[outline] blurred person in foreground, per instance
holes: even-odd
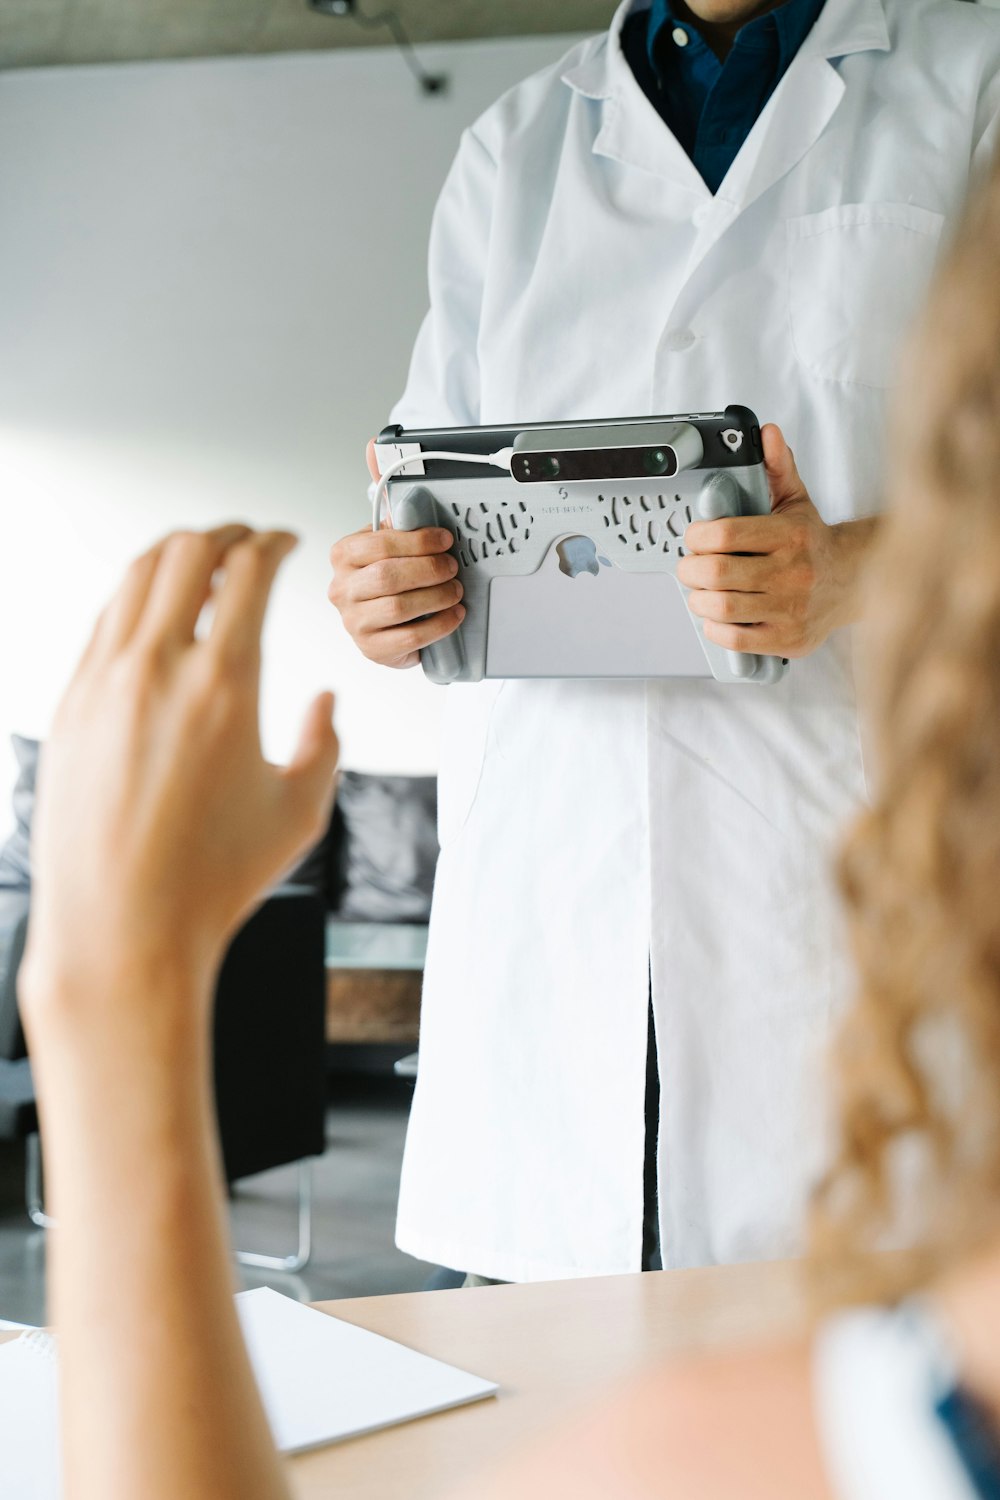
[[[476,1500],[573,1494],[576,1500],[968,1500],[1000,1494],[1000,730],[1000,170],[966,216],[919,335],[892,436],[893,507],[870,586],[873,621],[869,650],[880,787],[851,836],[841,865],[861,986],[838,1049],[839,1148],[813,1208],[811,1277],[824,1314],[808,1339],[675,1364],[641,1380],[533,1453],[471,1486]],[[43,762],[37,840],[38,896],[21,994],[40,1094],[53,1209],[52,1305],[60,1346],[67,1493],[72,1500],[277,1500],[288,1495],[236,1324],[208,1074],[209,995],[225,942],[255,900],[323,825],[337,756],[327,697],[311,708],[293,766],[282,772],[262,762],[257,731],[259,632],[272,577],[290,539],[235,529],[171,539],[137,562],[102,619],[59,712]],[[217,568],[225,573],[206,638],[194,630]]]

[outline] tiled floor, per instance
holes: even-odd
[[[314,1255],[301,1275],[241,1271],[245,1286],[270,1285],[303,1301],[415,1290],[423,1287],[432,1269],[395,1250],[393,1228],[406,1119],[412,1092],[410,1086],[389,1078],[335,1077],[332,1082],[325,1157],[315,1165]],[[23,1209],[23,1152],[5,1144],[0,1147],[0,1318],[31,1323],[44,1322],[45,1232],[32,1227]],[[232,1207],[234,1241],[241,1249],[284,1255],[295,1249],[297,1169],[284,1168],[241,1183]]]

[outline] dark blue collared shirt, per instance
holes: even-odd
[[[936,1414],[945,1427],[977,1495],[983,1500],[1000,1500],[1000,1442],[995,1417],[982,1403],[961,1388],[954,1388],[940,1399],[935,1408]]]
[[[776,9],[747,23],[737,33],[728,56],[722,63],[694,27],[674,19],[667,0],[653,0],[650,9],[631,13],[622,32],[622,48],[639,84],[694,163],[710,190],[715,194],[756,121],[819,16],[825,0],[787,0]]]

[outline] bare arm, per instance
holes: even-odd
[[[286,1491],[237,1324],[208,1083],[207,1038],[161,1051],[156,1067],[174,1076],[168,1088],[146,1078],[137,1058],[112,1045],[102,1058],[85,1051],[87,1072],[66,1051],[73,1043],[65,1032],[63,1042],[41,1047],[40,1086],[52,1210],[58,1221],[50,1257],[51,1311],[60,1345],[66,1495],[72,1500],[158,1500],[179,1495],[204,1500],[279,1500]],[[108,985],[140,989],[147,1004],[174,1010],[192,1007],[192,982],[188,975],[127,973]]]
[[[264,764],[257,735],[259,639],[270,583],[293,538],[232,527],[211,534],[173,537],[137,562],[104,615],[62,704],[43,756],[34,846],[35,894],[21,996],[37,1080],[53,1216],[51,1295],[60,1352],[66,1493],[75,1500],[275,1500],[287,1494],[235,1316],[210,1085],[210,1005],[215,973],[229,938],[266,888],[320,832],[332,794],[336,749],[327,694],[308,713],[295,762],[285,771]],[[195,627],[218,568],[225,570],[209,635],[196,640]]]

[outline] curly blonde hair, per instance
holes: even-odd
[[[975,196],[942,270],[906,363],[910,372],[896,410],[890,450],[893,500],[870,580],[871,627],[867,650],[877,796],[849,835],[839,868],[861,986],[834,1053],[839,1127],[838,1155],[814,1200],[811,1235],[814,1282],[821,1303],[900,1296],[1000,1231],[1000,162]]]

